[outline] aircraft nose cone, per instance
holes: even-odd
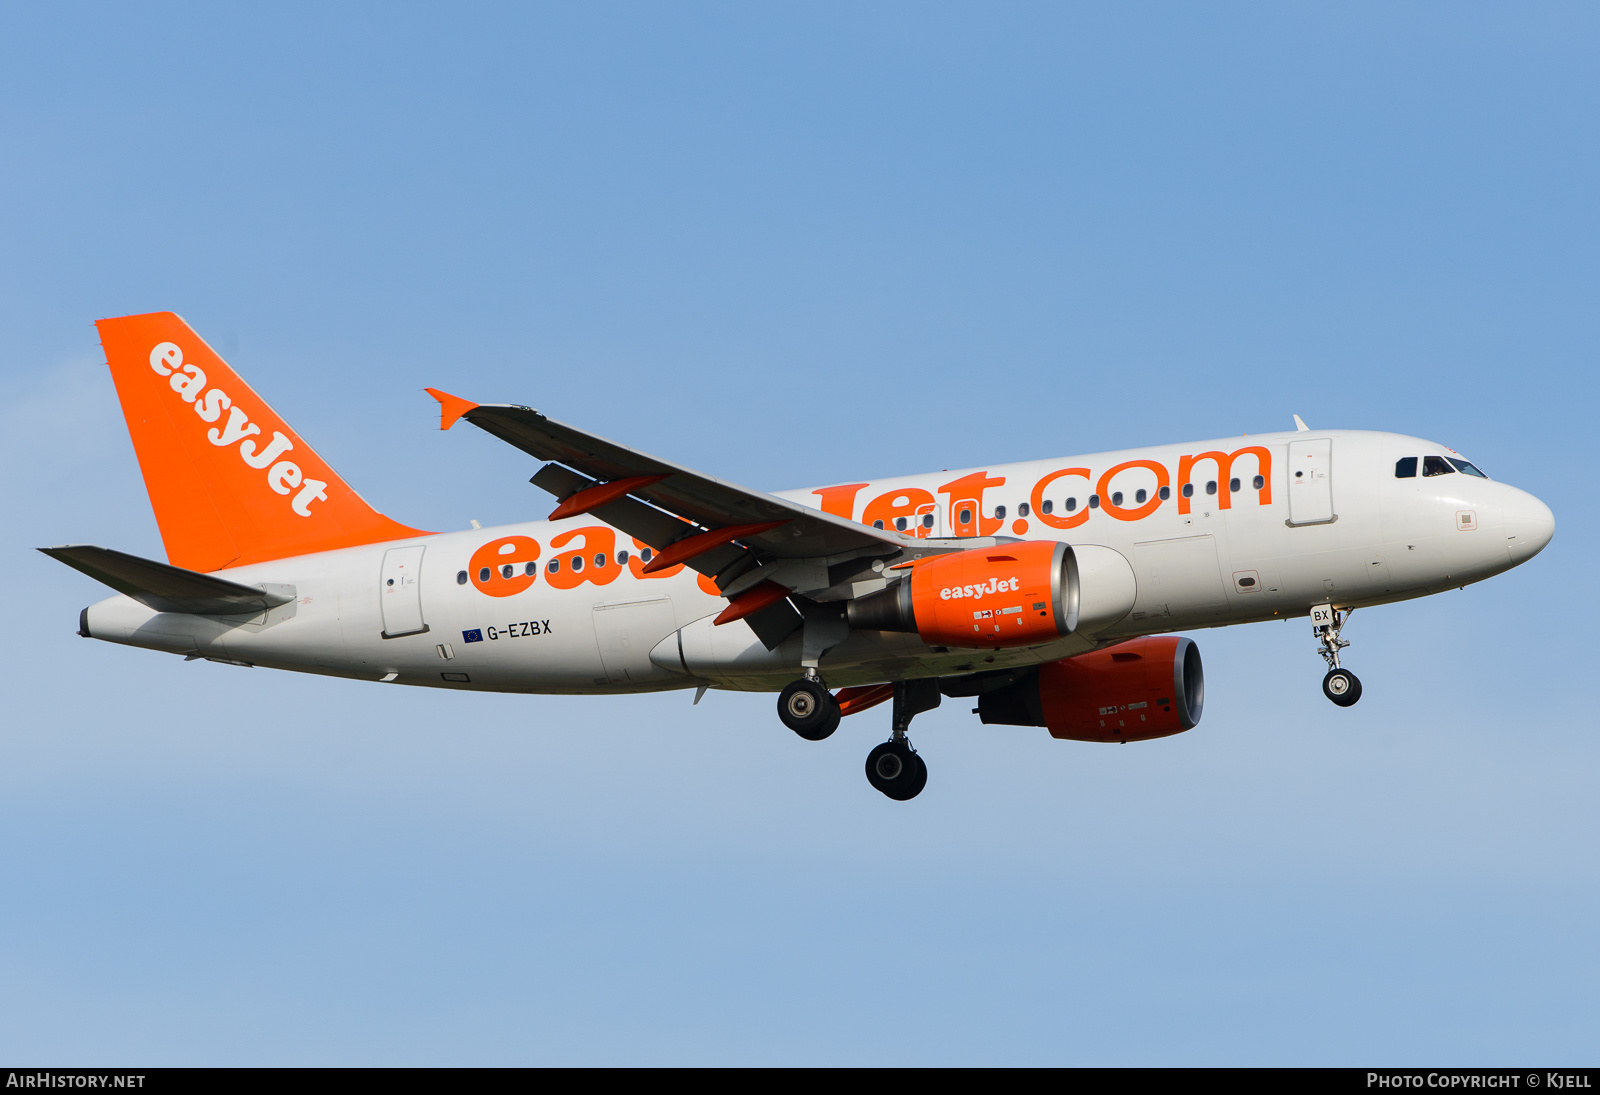
[[[1525,492],[1517,491],[1505,503],[1504,516],[1512,564],[1519,564],[1539,553],[1552,539],[1555,526],[1554,517],[1550,508],[1537,498]]]

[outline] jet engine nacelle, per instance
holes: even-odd
[[[1043,644],[1082,630],[1090,634],[1123,618],[1132,608],[1136,590],[1134,575],[1125,558],[1109,547],[1074,547],[1054,541],[1026,541],[976,549],[917,560],[908,576],[885,590],[850,602],[846,608],[850,625],[857,629],[915,632],[929,645],[989,649]]]
[[[1142,740],[1172,735],[1193,728],[1200,720],[1204,696],[1203,670],[1197,646],[1184,636],[1144,637],[1094,652],[1043,664],[1023,678],[979,697],[979,714],[983,723],[1047,727],[1055,738],[1105,742]]]

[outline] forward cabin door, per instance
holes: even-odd
[[[1335,518],[1331,490],[1331,438],[1303,440],[1289,443],[1288,484],[1289,524],[1296,526],[1332,522]]]
[[[420,598],[420,573],[425,544],[391,549],[385,552],[380,581],[380,600],[382,608],[383,638],[426,632],[428,628],[423,619]]]

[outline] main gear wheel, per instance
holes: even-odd
[[[841,716],[838,701],[818,680],[807,678],[794,681],[783,690],[778,701],[778,714],[784,725],[806,740],[819,741],[829,737],[838,727]]]
[[[865,766],[868,780],[873,787],[891,799],[903,801],[913,798],[923,790],[927,781],[927,766],[905,740],[892,740],[880,744],[869,753]]]

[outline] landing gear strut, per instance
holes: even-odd
[[[1329,670],[1322,682],[1323,692],[1330,701],[1342,707],[1352,706],[1361,698],[1362,686],[1355,674],[1340,667],[1340,652],[1351,644],[1339,636],[1353,609],[1341,610],[1329,607],[1313,610],[1313,631],[1319,642],[1319,653],[1328,664]]]
[[[784,725],[806,740],[819,741],[827,738],[837,729],[841,716],[838,702],[815,675],[792,682],[781,692],[778,702],[778,714]]]
[[[890,741],[880,744],[870,752],[866,762],[866,775],[869,782],[876,790],[897,801],[909,800],[921,792],[927,783],[927,765],[910,745],[907,733],[912,718],[917,714],[937,707],[942,699],[935,679],[896,682],[893,703],[892,736]]]

